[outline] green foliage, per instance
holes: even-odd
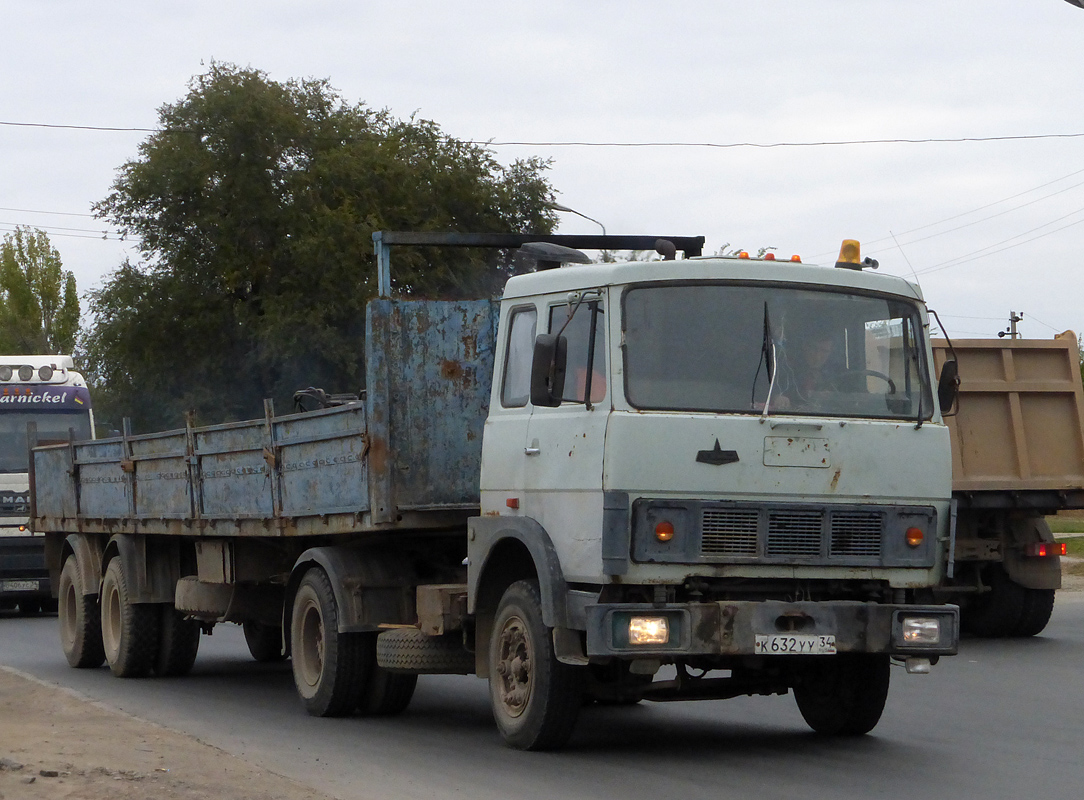
[[[80,309],[75,279],[72,272],[63,269],[59,253],[51,244],[45,232],[27,227],[17,227],[13,233],[5,235],[0,248],[0,352],[16,355],[53,354],[71,354],[79,331]]]
[[[141,144],[139,157],[123,165],[109,195],[95,207],[98,214],[141,241],[142,262],[123,264],[90,299],[95,325],[87,340],[90,371],[100,391],[96,403],[112,416],[130,415],[138,430],[178,424],[185,409],[194,408],[204,422],[259,416],[265,396],[284,408],[295,389],[314,384],[332,391],[358,391],[363,381],[364,305],[377,289],[372,234],[376,229],[547,233],[554,227],[553,192],[544,175],[548,162],[533,158],[504,167],[485,148],[447,137],[433,121],[405,119],[344,102],[323,80],[272,81],[260,71],[213,63],[207,73],[193,78],[186,97],[159,110],[161,130]],[[448,298],[494,294],[518,267],[509,258],[472,250],[395,250],[392,286],[398,294]]]

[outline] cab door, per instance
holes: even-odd
[[[567,580],[597,576],[601,569],[602,491],[603,461],[606,426],[611,406],[611,396],[606,317],[607,305],[604,291],[586,292],[571,302],[567,295],[544,306],[542,324],[551,335],[559,333],[567,339],[568,353],[563,401],[558,407],[532,407],[524,456],[524,512],[544,526],[560,555]]]
[[[532,408],[529,401],[531,369],[535,337],[538,330],[538,312],[534,304],[525,302],[511,307],[501,324],[502,339],[498,346],[494,385],[491,397],[490,410],[485,423],[482,454],[482,470],[480,478],[481,510],[483,514],[516,514],[524,486],[525,445]]]

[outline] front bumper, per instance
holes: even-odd
[[[656,658],[663,657],[756,655],[756,636],[793,635],[808,637],[834,637],[835,652],[866,653],[884,653],[901,657],[926,657],[956,654],[959,640],[959,608],[954,605],[898,605],[844,601],[807,602],[757,601],[722,601],[718,602],[655,605],[649,604],[600,604],[587,607],[587,657]],[[666,617],[669,634],[666,644],[629,644],[629,623],[632,617]],[[904,636],[904,623],[908,618],[937,619],[940,634],[935,642],[909,643]]]
[[[50,582],[45,560],[44,538],[40,536],[0,536],[0,597],[10,598],[37,595],[48,597],[50,593]]]

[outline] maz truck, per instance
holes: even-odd
[[[44,557],[45,541],[43,534],[30,530],[28,519],[30,505],[28,475],[28,425],[37,432],[38,441],[57,441],[84,440],[92,437],[93,420],[89,395],[83,377],[75,371],[72,357],[63,355],[40,355],[36,356],[0,356],[0,607],[19,607],[20,613],[33,613],[54,606]]]
[[[337,407],[261,419],[37,448],[33,454],[33,526],[46,535],[49,568],[59,595],[62,649],[72,667],[108,665],[116,676],[178,675],[191,668],[202,631],[220,622],[241,623],[256,659],[290,658],[300,703],[313,716],[388,715],[406,709],[420,674],[461,673],[488,679],[495,724],[508,745],[526,750],[560,748],[589,702],[625,703],[793,694],[807,724],[825,735],[862,735],[878,724],[894,663],[918,674],[958,648],[959,608],[935,601],[950,551],[951,448],[940,408],[953,400],[955,371],[946,366],[938,386],[921,290],[905,279],[871,273],[848,242],[835,269],[771,259],[699,257],[703,238],[376,233],[380,296],[366,308],[364,399]],[[436,301],[391,297],[391,246],[517,247],[539,259],[537,271],[510,278],[500,300]],[[666,260],[595,264],[572,248],[658,250]]]

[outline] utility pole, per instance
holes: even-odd
[[[998,337],[1003,338],[1007,335],[1012,339],[1016,339],[1020,337],[1017,328],[1017,323],[1023,320],[1024,316],[1023,311],[1018,314],[1014,311],[1010,311],[1009,323],[1009,327],[1005,330],[998,332]]]

